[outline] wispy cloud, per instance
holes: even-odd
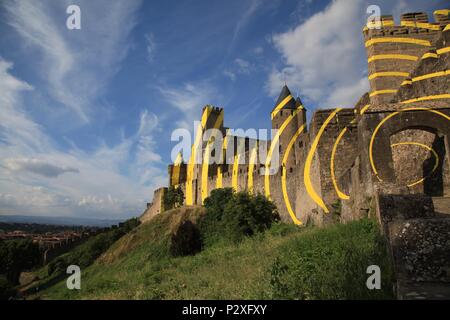
[[[31,86],[11,75],[12,64],[0,58],[0,82],[2,93],[0,100],[0,177],[4,183],[0,183],[0,214],[13,213],[83,216],[94,214],[105,217],[138,215],[144,207],[146,201],[150,200],[153,189],[165,183],[165,172],[156,148],[155,143],[159,128],[159,119],[146,109],[142,110],[135,133],[127,137],[123,137],[119,142],[111,146],[103,143],[94,150],[87,152],[74,147],[68,150],[61,150],[50,136],[28,116],[23,107],[21,96],[30,90]]]
[[[145,35],[146,46],[147,54],[147,58],[149,62],[153,62],[154,60],[155,53],[156,47],[155,37],[153,33],[149,33]]]
[[[217,90],[207,81],[195,83],[190,82],[178,87],[164,87],[158,86],[156,88],[168,104],[182,112],[176,126],[192,130],[193,128],[193,122],[199,118],[199,111],[204,106],[220,100]]]
[[[45,81],[52,98],[64,106],[76,113],[82,122],[88,122],[96,104],[96,99],[107,84],[109,80],[117,71],[130,46],[128,39],[129,34],[135,24],[135,14],[140,5],[140,0],[122,1],[94,1],[81,0],[76,2],[80,7],[83,21],[81,30],[67,30],[65,24],[67,1],[54,2],[54,1],[11,0],[2,3],[6,10],[8,23],[13,27],[23,40],[27,50],[34,53],[33,66],[39,66],[39,72],[41,79]]]
[[[75,168],[55,165],[38,159],[22,158],[12,158],[8,159],[5,159],[4,162],[5,167],[11,171],[18,173],[25,171],[40,175],[49,178],[54,178],[59,176],[65,173],[79,173],[79,170]]]
[[[377,1],[333,0],[325,9],[313,15],[288,31],[272,36],[272,42],[283,58],[284,66],[280,68],[274,68],[269,75],[266,86],[270,95],[274,96],[278,94],[280,86],[286,81],[291,87],[300,89],[300,93],[322,107],[344,106],[351,108],[361,95],[369,89],[369,85],[366,74],[367,70],[366,56],[361,31],[368,16],[366,12],[367,7],[371,4],[379,5],[383,14],[392,14],[398,17],[401,13],[428,10],[433,4],[417,0],[389,1],[385,0]]]

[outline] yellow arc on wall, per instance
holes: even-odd
[[[347,131],[347,127],[345,127],[340,133],[337,138],[334,144],[331,155],[330,163],[330,167],[332,182],[336,192],[339,198],[343,200],[347,200],[351,198],[350,197],[341,191],[338,186],[337,183],[335,175],[334,161],[337,149],[337,147],[342,138],[346,132]]]
[[[206,125],[207,121],[212,109],[211,107],[206,107],[203,112],[201,122],[198,126],[196,135],[194,143],[191,149],[191,155],[188,164],[187,169],[186,192],[186,205],[194,205],[193,192],[193,180],[196,156],[196,154],[198,147],[201,142],[203,134],[203,129]]]
[[[373,171],[375,175],[379,181],[383,181],[379,176],[374,162],[373,155],[373,145],[377,134],[380,129],[386,121],[395,116],[403,112],[410,111],[425,111],[434,113],[441,116],[450,121],[450,117],[440,111],[422,107],[414,107],[412,108],[408,108],[397,111],[390,114],[385,118],[376,126],[372,135],[371,138],[369,146],[369,160]]]
[[[289,95],[278,104],[272,112],[271,115],[271,116],[272,121],[273,119],[278,112],[292,99],[293,99],[292,95]]]
[[[232,172],[232,187],[237,193],[239,190],[238,186],[238,182],[239,166],[240,154],[236,154],[234,157],[234,160]]]
[[[203,201],[207,198],[208,194],[208,184],[209,166],[209,162],[211,150],[210,149],[211,145],[213,141],[214,136],[210,136],[208,140],[204,153],[204,157],[202,165],[202,176],[201,193],[201,197],[202,203],[203,205]],[[214,129],[218,129],[221,124],[222,122],[223,124],[224,113],[222,109],[214,124]]]
[[[282,162],[282,192],[286,207],[291,218],[296,225],[302,225],[302,221],[297,218],[291,206],[287,190],[286,181],[286,177],[287,173],[286,168],[286,164],[291,150],[296,140],[301,133],[304,129],[305,125],[303,124],[295,133],[291,139],[286,149]]]
[[[265,164],[264,180],[264,184],[265,194],[268,199],[271,199],[270,192],[270,172],[271,162],[273,151],[278,142],[280,136],[291,121],[303,107],[299,107],[285,120],[277,132],[272,141],[268,152]]]
[[[408,77],[409,75],[409,73],[405,72],[385,71],[387,72],[379,72],[369,75],[368,79],[371,80],[375,79],[379,77]]]
[[[255,144],[255,147],[252,149],[249,162],[248,173],[248,192],[252,194],[254,193],[253,179],[253,175],[254,167],[256,163],[258,146],[259,145]]]
[[[217,168],[217,175],[216,184],[216,188],[223,188],[223,178],[222,165],[219,165]],[[226,131],[225,136],[223,140],[222,151],[221,155],[222,163],[227,163],[227,161],[224,161],[226,155],[228,140],[228,129],[226,129]]]
[[[182,161],[182,154],[183,153],[179,152],[173,166],[173,168],[171,180],[171,186],[177,187],[179,183],[180,169],[180,168]]]
[[[382,54],[380,55],[374,55],[368,58],[368,63],[378,60],[394,59],[395,60],[402,60],[417,61],[418,59],[418,57],[413,55],[395,54]]]
[[[401,143],[396,143],[391,145],[391,147],[394,147],[402,145],[414,145],[422,147],[428,150],[434,155],[435,161],[434,167],[428,175],[415,182],[409,184],[406,186],[411,187],[421,183],[435,172],[438,167],[439,163],[439,157],[436,151],[432,148],[424,144],[416,142],[399,142]]]
[[[329,211],[325,204],[323,200],[317,193],[314,189],[312,184],[310,175],[311,171],[311,167],[314,155],[322,135],[325,129],[338,112],[342,110],[342,108],[337,108],[330,114],[321,127],[314,140],[308,153],[305,164],[304,171],[304,183],[307,191],[312,200],[317,204],[323,209],[325,213],[329,213]]]
[[[365,46],[368,47],[378,43],[403,43],[414,44],[424,46],[431,46],[431,42],[426,40],[412,38],[400,37],[380,37],[378,38],[374,38],[367,41],[366,40]]]
[[[407,104],[416,102],[433,100],[446,99],[450,99],[450,94],[440,94],[441,95],[422,96],[424,97],[415,98],[407,100],[400,102],[403,104]]]

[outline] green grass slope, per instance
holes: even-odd
[[[339,299],[354,298],[359,299],[392,298],[392,277],[385,247],[374,221],[366,220],[322,228],[299,228],[292,225],[278,224],[266,232],[246,239],[238,245],[222,243],[206,248],[194,256],[171,257],[169,251],[171,236],[179,223],[187,219],[195,222],[202,213],[202,208],[191,207],[173,210],[164,213],[137,228],[119,240],[91,266],[82,271],[81,290],[67,290],[64,280],[37,294],[40,299],[309,299]],[[375,263],[382,268],[382,290],[367,290],[365,283],[368,276],[365,272],[366,267]]]

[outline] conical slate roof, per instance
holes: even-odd
[[[284,85],[279,96],[279,97],[271,114],[272,118],[281,110],[286,109],[294,109],[294,110],[298,108],[297,102],[292,95],[291,92],[287,86],[288,85]]]
[[[301,107],[306,110],[303,105],[302,101],[301,101],[300,97],[297,97],[295,101],[296,101],[296,105],[297,109],[299,107]]]

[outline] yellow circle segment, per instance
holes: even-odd
[[[415,182],[409,184],[406,186],[411,187],[421,183],[435,172],[438,167],[439,163],[439,157],[436,151],[432,148],[424,144],[416,142],[401,142],[399,143],[391,144],[391,147],[394,147],[404,145],[413,145],[422,147],[430,151],[433,155],[435,159],[435,163],[433,168],[430,173],[426,176]]]
[[[287,176],[286,168],[286,164],[291,150],[296,140],[301,133],[304,129],[305,125],[303,124],[304,125],[300,126],[291,139],[286,149],[282,162],[282,192],[286,207],[291,218],[296,225],[303,225],[302,221],[297,218],[293,209],[292,208],[289,198],[287,190],[286,181],[286,174]]]
[[[403,112],[410,111],[425,111],[429,112],[434,113],[450,121],[450,116],[447,115],[437,110],[421,107],[411,107],[413,108],[408,108],[397,111],[390,114],[379,123],[376,127],[372,135],[369,146],[369,158],[371,166],[372,169],[375,175],[380,182],[383,181],[379,176],[374,162],[373,155],[373,147],[376,136],[378,132],[385,122],[391,118]]]

